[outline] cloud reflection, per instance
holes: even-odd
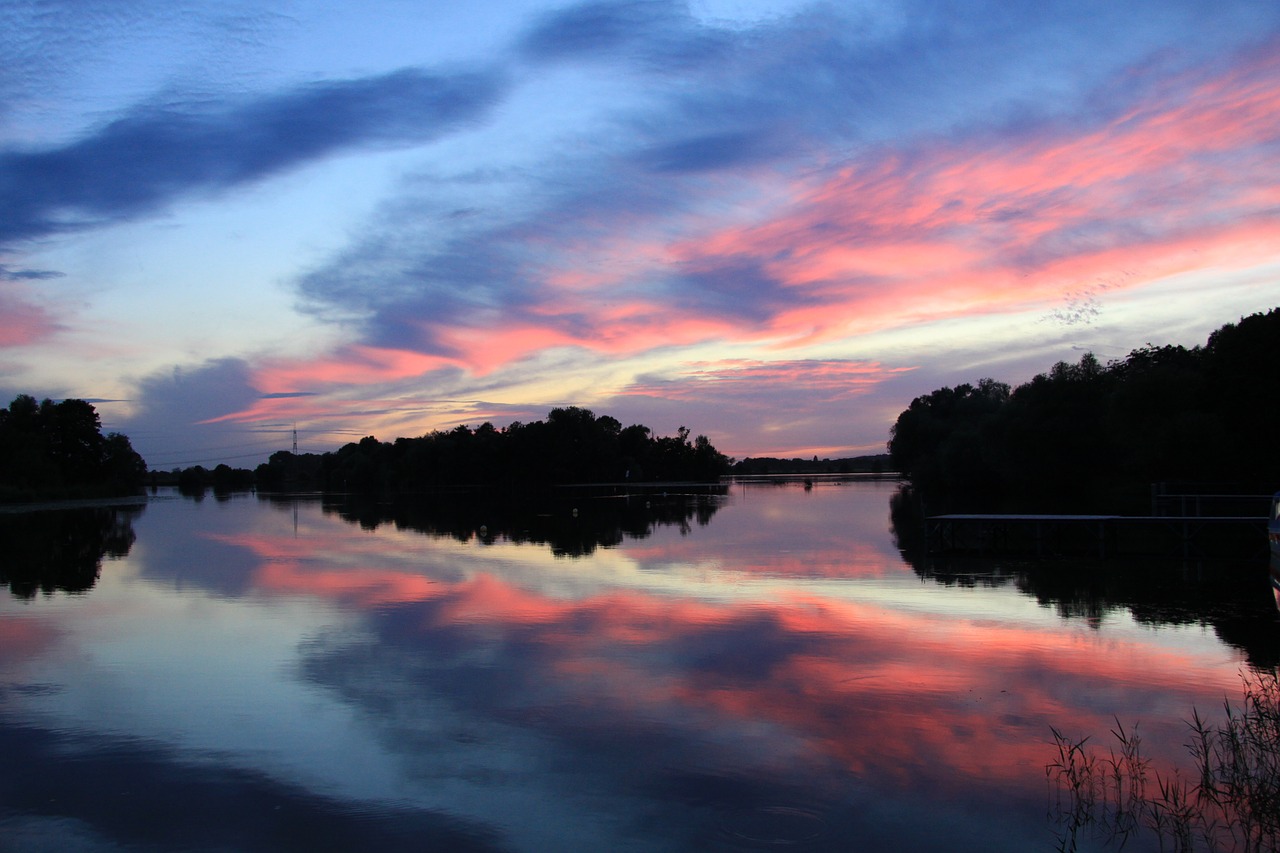
[[[1046,719],[1079,731],[1105,730],[1120,707],[1122,716],[1164,703],[1196,704],[1200,684],[1215,680],[1221,662],[1136,640],[1110,639],[1107,655],[1078,631],[890,607],[850,598],[836,586],[826,594],[793,586],[763,596],[750,589],[723,601],[670,593],[660,585],[612,585],[566,598],[531,585],[495,566],[462,573],[371,568],[387,558],[348,553],[351,569],[312,565],[313,541],[245,541],[262,559],[255,586],[283,595],[315,595],[361,609],[376,640],[314,645],[307,665],[312,677],[352,696],[358,692],[340,683],[355,672],[344,661],[355,654],[366,679],[377,670],[380,695],[410,715],[417,704],[448,695],[464,716],[530,726],[585,749],[621,727],[689,741],[680,748],[697,750],[732,743],[736,759],[761,766],[822,767],[910,790],[922,786],[960,789],[976,778],[1016,791],[1040,776]],[[847,543],[813,541],[803,557],[758,552],[732,570],[742,577],[840,577],[834,566],[850,566]],[[911,570],[892,556],[867,549],[853,559],[871,564],[854,576],[896,579]],[[616,761],[634,765],[641,776],[659,772],[624,738],[615,738]],[[659,565],[671,560],[654,545],[639,543],[639,554]],[[816,567],[802,576],[792,560]],[[416,661],[436,660],[428,675]]]
[[[24,780],[22,785],[6,786],[0,830],[11,849],[40,849],[52,844],[62,849],[103,850],[125,845],[174,849],[307,850],[340,849],[496,851],[506,849],[488,828],[447,815],[388,804],[365,808],[323,796],[252,771],[206,761],[194,761],[174,751],[126,738],[76,736],[8,723],[0,729],[0,777]]]
[[[347,815],[368,805],[378,833],[402,817],[447,841],[521,849],[563,848],[571,838],[593,849],[736,849],[767,831],[818,832],[820,850],[883,835],[928,850],[943,831],[956,850],[1019,850],[1044,832],[1043,776],[1052,724],[1070,733],[1106,731],[1119,718],[1140,723],[1160,766],[1181,754],[1182,726],[1173,716],[1228,689],[1236,658],[1204,632],[1151,631],[1115,609],[1097,623],[1060,615],[1007,585],[962,584],[918,574],[892,546],[887,503],[893,484],[818,484],[813,489],[739,486],[704,525],[655,524],[577,557],[558,556],[535,536],[481,535],[464,509],[434,525],[406,512],[260,501],[246,496],[215,504],[172,499],[149,506],[135,575],[105,578],[72,614],[45,613],[60,633],[8,629],[14,650],[4,650],[4,713],[46,723],[37,752],[67,747],[73,756],[48,771],[58,786],[73,767],[97,768],[99,748],[119,750],[122,781],[183,766],[179,749],[227,756],[174,790],[185,796],[263,796],[285,805],[301,790],[301,811],[333,809],[334,833],[345,832]],[[138,732],[132,746],[97,737],[50,744],[68,730]],[[66,683],[61,691],[37,695],[30,655]],[[118,824],[86,822],[126,838],[137,812],[124,810]],[[271,833],[278,824],[251,811],[244,831]],[[138,635],[123,651],[112,643],[126,621]],[[84,809],[97,801],[80,785],[67,786]],[[996,813],[1012,822],[990,838]],[[199,818],[224,814],[211,804]]]

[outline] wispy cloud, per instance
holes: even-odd
[[[734,456],[760,455],[837,457],[884,452],[882,439],[864,445],[850,439],[885,416],[874,396],[913,371],[911,367],[885,365],[875,361],[848,359],[816,359],[782,360],[734,359],[716,362],[690,363],[670,373],[642,375],[607,400],[604,408],[624,421],[657,424],[660,431],[683,424],[710,437],[720,450]]]
[[[213,193],[268,177],[333,154],[360,148],[417,144],[440,136],[477,117],[492,105],[504,86],[498,74],[483,72],[437,75],[415,68],[374,77],[317,83],[280,94],[242,100],[141,104],[69,145],[53,148],[0,151],[0,245],[131,218],[195,193]]]
[[[58,331],[62,326],[52,314],[20,293],[0,289],[0,349],[22,346],[44,340]]]
[[[713,404],[757,400],[766,395],[773,396],[782,406],[787,396],[801,397],[812,402],[829,402],[862,394],[887,378],[906,371],[911,368],[887,368],[879,363],[841,359],[833,360],[808,359],[796,361],[735,360],[713,364],[690,364],[674,378],[643,377],[622,392],[627,395],[653,395],[675,400],[700,400]]]
[[[619,2],[590,2],[573,5],[547,13],[526,34],[517,47],[521,55],[536,62],[591,61],[638,63],[646,72],[665,74],[686,73],[693,67],[705,66],[726,60],[738,45],[728,32],[700,24],[689,12],[687,5],[669,0],[623,0]]]
[[[488,418],[540,418],[549,406],[581,402],[664,430],[672,420],[717,434],[737,452],[856,446],[878,449],[893,415],[926,381],[953,382],[959,369],[1078,343],[1072,336],[1106,328],[1118,305],[1197,274],[1254,276],[1279,261],[1280,5],[1239,0],[1048,0],[1041,2],[906,0],[868,4],[797,3],[740,21],[713,21],[679,0],[622,0],[618,2],[534,3],[443,65],[435,41],[404,40],[376,18],[359,20],[363,40],[331,29],[342,15],[245,3],[212,15],[193,6],[128,3],[76,19],[77,3],[15,3],[0,13],[0,43],[22,61],[0,70],[0,96],[20,122],[0,142],[0,347],[35,364],[53,334],[71,344],[100,317],[110,323],[129,311],[116,287],[150,293],[151,279],[95,256],[89,242],[127,222],[147,260],[196,245],[218,253],[228,303],[255,304],[247,288],[292,287],[304,339],[281,340],[191,321],[201,341],[220,341],[221,352],[175,348],[117,371],[142,380],[118,391],[167,424],[200,419],[208,429],[299,420],[390,434]],[[99,86],[86,83],[124,49],[206,41],[255,58],[226,84],[185,56],[138,64]],[[1014,341],[963,340],[956,330],[1015,325],[1037,327]],[[312,169],[278,193],[260,191],[265,180]],[[266,234],[249,251],[239,235],[249,219]],[[75,257],[79,271],[55,282],[51,271]],[[42,114],[36,96],[47,82],[52,113]],[[167,358],[185,378],[150,372]],[[1117,351],[1139,333],[1114,332]],[[395,19],[434,21],[434,10]],[[159,213],[172,219],[142,234]],[[166,267],[182,283],[181,261]]]
[[[748,170],[752,198],[730,183],[678,175],[603,177],[604,163],[582,164],[572,179],[583,185],[521,221],[459,231],[443,250],[420,246],[409,233],[371,240],[303,282],[306,295],[365,313],[369,341],[441,356],[481,373],[545,348],[575,346],[613,355],[719,339],[789,340],[793,345],[909,321],[1059,303],[1108,276],[1115,287],[1135,287],[1195,264],[1191,256],[1236,254],[1243,265],[1265,256],[1277,226],[1271,187],[1277,154],[1275,60],[1256,50],[1224,73],[1214,64],[1136,93],[1123,109],[1090,115],[1084,128],[1053,119],[894,146],[873,146],[796,174],[793,165]],[[587,190],[597,180],[608,191]]]
[[[61,272],[49,270],[23,269],[15,269],[0,263],[0,281],[39,281],[60,278],[65,275]]]

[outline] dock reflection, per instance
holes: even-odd
[[[1274,627],[1276,602],[1268,595],[1263,559],[1191,559],[1132,556],[1100,558],[1073,556],[1029,557],[1018,555],[976,555],[934,554],[928,550],[922,517],[905,489],[890,503],[894,536],[904,558],[919,577],[950,586],[1012,586],[1065,618],[1080,619],[1096,627],[1109,613],[1126,612],[1138,623],[1154,627],[1210,625],[1219,638],[1244,652],[1251,666],[1266,669],[1280,665],[1280,636]]]

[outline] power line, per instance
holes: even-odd
[[[187,455],[201,453],[207,453],[218,452],[226,450],[238,450],[256,447],[267,447],[278,446],[278,440],[246,443],[239,443],[235,445],[231,445],[199,448],[191,448],[174,451],[169,451],[158,455]]]
[[[154,468],[158,465],[169,466],[184,466],[214,462],[222,462],[229,459],[259,458],[263,455],[259,452],[239,455],[222,456],[214,458],[183,460],[163,461],[158,463],[148,462],[148,467]]]
[[[209,463],[218,463],[228,460],[262,457],[267,449],[282,450],[280,438],[274,438],[266,441],[246,442],[230,445],[162,451],[147,459],[148,466],[153,469],[186,466]],[[307,430],[286,427],[272,430],[252,430],[250,432],[291,433],[293,454],[298,455],[298,437],[301,432],[314,440],[324,436],[367,435],[364,431],[341,429],[321,429]],[[232,450],[247,450],[253,448],[263,448],[257,452],[241,453],[228,455],[221,452]],[[187,458],[212,453],[220,454],[215,457]]]

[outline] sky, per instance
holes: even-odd
[[[1270,0],[1002,0],[998,2],[738,0],[599,2],[238,2],[7,0],[0,9],[0,405],[20,394],[92,401],[107,431],[124,431],[152,468],[256,464],[278,449],[323,452],[370,434],[384,441],[458,426],[544,419],[551,408],[575,404],[670,436],[683,424],[731,456],[839,457],[882,452],[894,419],[918,394],[989,376],[1015,385],[1088,351],[1107,362],[1147,344],[1198,345],[1220,325],[1280,305],[1280,8]]]

